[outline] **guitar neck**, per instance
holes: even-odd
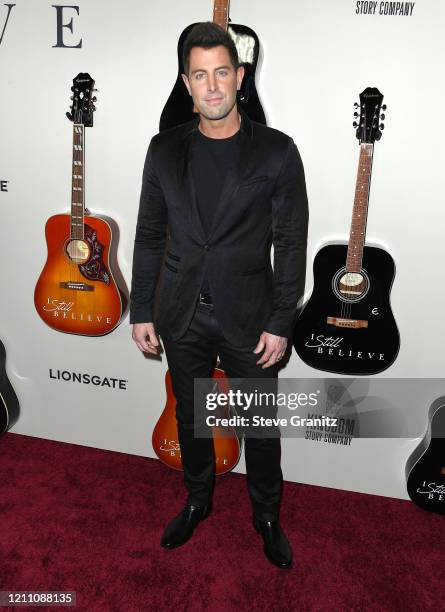
[[[215,23],[227,31],[228,24],[229,6],[229,0],[214,0],[213,18],[213,22]]]
[[[71,220],[70,225],[70,233],[71,239],[76,239],[83,240],[84,236],[84,215],[85,211],[84,202],[84,136],[85,131],[83,124],[74,123],[73,128],[72,180]]]
[[[347,254],[346,269],[347,272],[360,272],[362,266],[363,252],[365,242],[371,175],[374,144],[364,143],[360,144],[360,151],[354,203],[351,227]]]

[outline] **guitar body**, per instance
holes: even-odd
[[[70,214],[59,214],[48,219],[46,226],[46,239],[48,251],[47,261],[36,285],[34,299],[37,312],[45,323],[54,329],[61,332],[91,336],[98,336],[108,334],[119,324],[125,305],[120,291],[113,276],[110,264],[112,252],[113,233],[110,223],[103,218],[96,216],[85,216],[84,231],[85,259],[84,263],[74,263],[68,253],[70,238]]]
[[[176,418],[176,400],[173,390],[170,372],[168,369],[165,376],[167,399],[164,410],[153,431],[152,438],[153,449],[160,460],[165,464],[173,469],[182,470],[182,465]],[[241,445],[234,429],[230,428],[212,427],[215,453],[215,474],[225,473],[233,469],[238,462],[241,451]],[[216,367],[212,376],[218,383],[220,389],[228,389],[227,379],[224,372]]]
[[[445,515],[445,409],[444,398],[440,398],[440,401],[433,404],[433,415],[425,438],[407,462],[407,470],[409,474],[407,480],[407,492],[414,503],[423,509],[440,514]],[[413,464],[415,457],[419,459]]]
[[[6,352],[3,344],[0,340],[0,433],[3,433],[10,429],[16,422],[19,416],[19,405],[17,397],[6,373]]]
[[[395,273],[395,266],[392,258],[383,248],[364,246],[362,272],[367,284],[367,288],[362,297],[353,303],[343,301],[338,290],[338,283],[344,271],[347,253],[347,244],[333,244],[323,247],[317,254],[314,261],[314,288],[311,296],[297,321],[294,334],[294,347],[299,356],[307,365],[320,370],[348,375],[370,375],[383,371],[393,363],[398,353],[400,341],[397,327],[390,305],[390,292]],[[367,322],[367,327],[341,327],[343,319],[349,322],[354,321]],[[336,325],[327,323],[328,317],[340,319]]]
[[[266,118],[255,85],[255,76],[259,53],[259,39],[255,32],[249,27],[235,24],[231,24],[227,27],[237,47],[240,63],[245,67],[245,75],[240,89],[238,93],[238,101],[250,119],[266,125]],[[190,24],[182,33],[178,42],[178,75],[174,86],[161,114],[159,130],[162,131],[189,121],[194,118],[193,101],[186,88],[181,76],[184,71],[182,59],[183,45],[186,37],[195,24]]]

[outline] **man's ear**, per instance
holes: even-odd
[[[186,87],[188,91],[189,95],[191,95],[191,91],[189,81],[187,75],[183,74],[181,74],[181,76]]]
[[[242,65],[238,67],[237,72],[237,90],[239,90],[241,86],[243,78],[244,78],[245,70],[244,65],[243,67]]]

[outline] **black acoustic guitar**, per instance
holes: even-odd
[[[246,26],[229,23],[229,0],[214,0],[213,21],[229,32],[237,49],[240,63],[244,66],[245,73],[241,87],[238,93],[238,102],[251,120],[266,124],[266,120],[255,85],[255,76],[260,48],[258,36],[252,29]],[[184,71],[182,56],[184,42],[186,37],[195,24],[195,23],[188,26],[182,33],[178,42],[178,74],[175,84],[162,112],[159,127],[160,131],[167,129],[191,120],[194,116],[194,107],[192,99],[187,90],[181,76]]]
[[[3,344],[0,340],[0,434],[4,433],[14,425],[18,419],[19,415],[19,405],[17,397],[7,376],[6,371],[6,352]]]
[[[356,103],[354,126],[360,143],[360,153],[349,243],[325,245],[316,255],[314,262],[314,288],[311,296],[297,321],[294,334],[294,346],[301,359],[311,367],[321,370],[349,375],[371,375],[383,371],[393,363],[398,353],[400,342],[398,330],[390,305],[390,292],[395,273],[395,265],[393,259],[384,249],[372,246],[365,246],[365,238],[374,144],[382,135],[384,114],[380,112],[386,109],[386,105],[382,105],[383,95],[375,88],[367,88],[360,95],[360,104]]]
[[[422,509],[445,515],[445,397],[441,397],[432,404],[429,411],[429,420],[427,432],[424,439],[408,460],[406,468],[407,478],[407,490],[412,501]]]

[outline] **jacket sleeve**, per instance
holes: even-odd
[[[144,323],[153,322],[153,312],[155,292],[163,258],[166,242],[168,214],[161,186],[154,166],[153,155],[153,138],[148,148],[143,173],[142,185],[134,244],[131,290],[130,295],[130,323]]]
[[[274,275],[273,308],[264,330],[273,334],[289,338],[293,335],[298,303],[304,292],[306,265],[306,255],[308,220],[308,205],[303,164],[295,143],[290,139],[283,163],[276,182],[274,193],[272,197],[272,225],[274,252]]]

